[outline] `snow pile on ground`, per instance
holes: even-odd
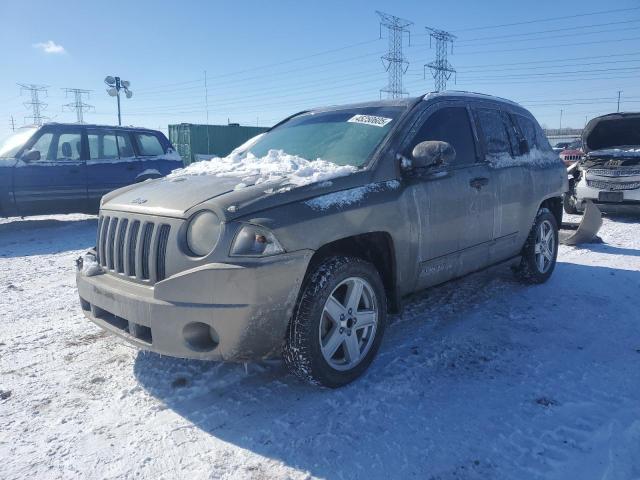
[[[544,152],[535,148],[530,150],[527,154],[513,157],[505,152],[498,155],[487,154],[487,158],[490,165],[495,168],[504,168],[522,165],[545,166],[555,164],[559,164],[561,161],[555,152]]]
[[[486,271],[416,294],[406,300],[404,313],[390,317],[377,359],[362,378],[343,389],[329,390],[307,386],[288,374],[280,362],[243,365],[184,360],[136,351],[83,318],[75,286],[75,259],[95,244],[96,218],[77,215],[0,220],[0,479],[155,479],[162,478],[217,479],[312,479],[567,480],[632,480],[640,476],[640,225],[629,220],[605,218],[600,234],[604,243],[560,248],[558,265],[548,283],[529,287],[516,281],[508,268]]]
[[[396,180],[393,180],[380,183],[372,183],[364,186],[327,194],[314,198],[304,203],[315,210],[326,210],[334,206],[341,207],[348,206],[363,200],[367,193],[383,191],[385,189],[397,189],[401,184]]]
[[[102,272],[101,266],[99,264],[96,260],[95,256],[91,254],[86,254],[82,256],[82,269],[81,274],[88,277],[97,275]]]
[[[320,159],[311,161],[295,155],[290,155],[281,150],[270,150],[264,157],[257,157],[249,151],[246,155],[235,153],[223,158],[215,157],[207,161],[196,162],[182,169],[173,171],[168,178],[186,175],[209,175],[238,177],[242,181],[234,188],[239,189],[251,184],[258,184],[270,181],[286,179],[288,184],[297,187],[314,183],[326,181],[339,177],[349,175],[358,169],[353,166],[343,166]]]

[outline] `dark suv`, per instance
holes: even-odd
[[[508,260],[522,279],[530,283],[544,283],[553,272],[558,249],[558,227],[562,219],[562,194],[568,189],[566,170],[531,113],[512,102],[479,94],[444,92],[416,98],[320,108],[293,115],[227,157],[193,164],[162,179],[124,188],[104,196],[100,211],[97,248],[78,261],[77,281],[81,307],[92,321],[139,347],[172,356],[214,360],[246,361],[282,355],[293,372],[307,380],[335,388],[359,376],[374,358],[385,329],[387,313],[399,311],[404,295]]]
[[[137,128],[53,123],[38,127],[26,127],[19,130],[0,143],[0,216],[30,215],[81,212],[94,213],[98,211],[100,198],[109,191],[148,179],[159,178],[182,166],[182,161],[167,138],[159,131]]]

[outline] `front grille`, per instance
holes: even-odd
[[[605,190],[619,191],[622,190],[631,190],[640,188],[640,181],[628,182],[615,182],[600,180],[591,180],[587,179],[587,185],[590,187]]]
[[[581,160],[583,156],[580,154],[569,154],[565,155],[562,155],[561,158],[564,161],[576,161]]]
[[[611,177],[636,176],[640,176],[640,169],[635,169],[631,168],[625,169],[612,169],[596,168],[592,168],[586,172],[593,175]]]
[[[171,226],[164,223],[157,224],[149,221],[100,215],[98,224],[97,253],[99,262],[102,267],[114,273],[152,283],[162,280],[166,277],[166,258],[167,248]]]

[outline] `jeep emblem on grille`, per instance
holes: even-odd
[[[131,203],[136,204],[143,204],[147,202],[147,199],[142,198],[138,197],[131,201]]]

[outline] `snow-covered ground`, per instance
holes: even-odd
[[[304,385],[288,374],[278,362],[247,366],[180,360],[136,352],[83,319],[74,287],[74,259],[94,243],[96,219],[76,215],[0,220],[0,479],[220,478],[455,479],[640,479],[640,224],[627,220],[606,220],[601,233],[605,243],[576,248],[562,247],[556,272],[547,284],[528,288],[514,281],[508,269],[494,269],[422,293],[409,300],[404,315],[393,317],[379,355],[363,379],[334,392]]]

